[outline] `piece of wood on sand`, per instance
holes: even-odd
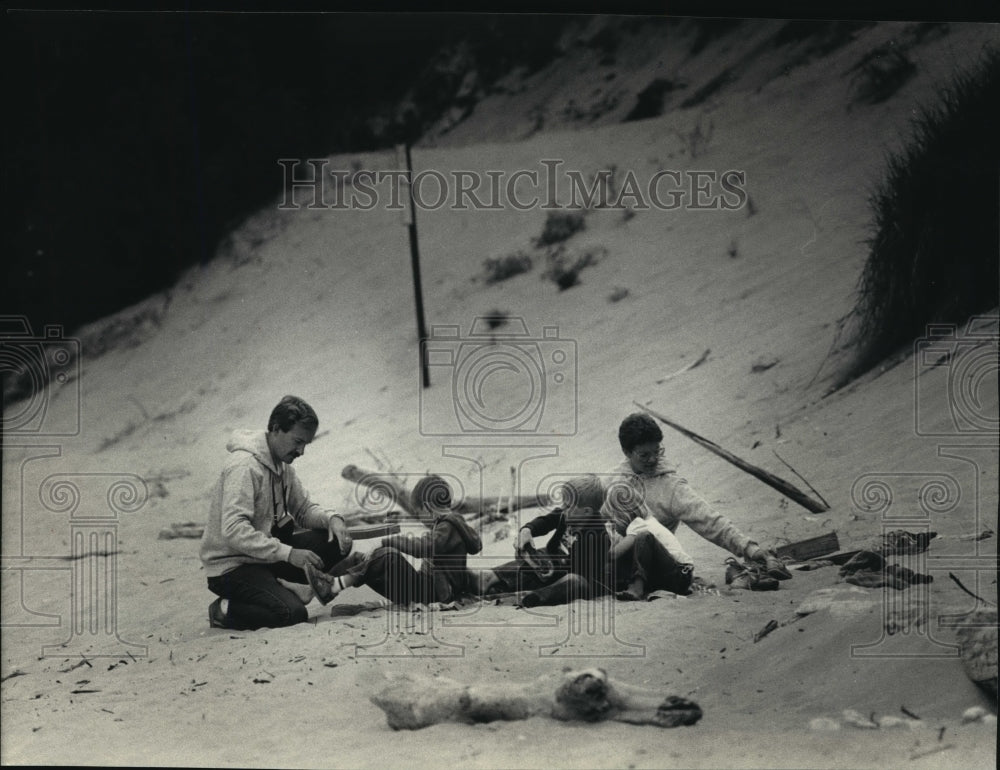
[[[365,470],[356,465],[351,464],[344,467],[341,474],[345,479],[370,488],[380,495],[385,495],[407,514],[410,518],[417,518],[410,502],[410,490],[391,473]],[[461,513],[483,515],[490,511],[511,513],[516,510],[528,508],[544,507],[551,502],[546,494],[511,496],[481,497],[470,496],[456,502],[455,510]]]
[[[393,729],[418,729],[443,722],[474,723],[528,719],[537,716],[569,721],[593,722],[610,720],[639,725],[670,727],[695,724],[703,714],[697,703],[675,696],[664,696],[654,691],[617,682],[612,683],[603,669],[592,668],[545,676],[528,683],[495,682],[467,685],[447,678],[410,675],[396,678],[370,699],[386,713],[388,725]]]
[[[637,402],[632,402],[637,406],[658,420],[686,436],[705,448],[775,489],[813,513],[819,513],[829,510],[829,506],[809,496],[793,485],[781,478],[742,459],[709,440],[672,421],[651,409]]]
[[[840,546],[836,532],[831,532],[815,537],[792,543],[785,544],[775,548],[775,552],[778,557],[791,561],[800,562],[833,554],[839,550]]]

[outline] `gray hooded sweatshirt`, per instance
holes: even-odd
[[[638,516],[652,516],[672,532],[676,532],[678,525],[682,522],[704,538],[741,558],[752,540],[738,530],[728,518],[712,509],[708,503],[690,488],[687,482],[661,460],[652,472],[636,474],[626,459],[615,469],[602,512],[619,534],[624,535],[630,523]],[[623,488],[617,489],[616,484],[624,484]]]
[[[267,444],[265,431],[238,430],[234,432],[226,447],[230,453],[212,493],[208,519],[201,542],[200,556],[208,577],[219,576],[243,564],[265,564],[287,561],[292,548],[270,535],[272,525],[287,512],[292,516],[298,528],[325,530],[334,514],[311,501],[292,467],[285,463],[275,464]]]

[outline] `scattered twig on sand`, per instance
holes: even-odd
[[[686,436],[705,448],[787,496],[813,513],[823,512],[829,510],[829,505],[815,500],[804,493],[796,487],[783,479],[740,458],[711,441],[662,416],[648,407],[633,401],[633,403],[655,418]]]
[[[954,744],[942,744],[927,750],[910,755],[909,759],[912,761],[929,755],[954,748]]]
[[[710,349],[706,349],[702,355],[694,362],[656,381],[655,384],[662,384],[680,375],[697,367],[706,361],[710,353]]]
[[[73,665],[68,667],[64,669],[59,669],[59,673],[67,673],[79,668],[84,665],[93,668],[92,664],[82,655],[81,656],[82,659]]]
[[[911,718],[917,720],[921,720],[921,718],[913,712],[908,709],[903,705],[901,705],[900,709],[902,713]]]
[[[204,525],[197,522],[183,522],[181,523],[173,523],[168,527],[162,528],[159,532],[158,539],[174,539],[181,538],[198,539],[203,536],[204,529]]]
[[[27,673],[18,669],[15,669],[14,671],[7,675],[0,678],[0,682],[4,682],[15,677],[20,676],[25,676]]]
[[[776,450],[772,449],[773,454],[807,486],[819,499],[823,503],[829,508],[829,504],[815,488],[811,485],[809,481],[796,471],[794,467],[793,467],[778,454]]]
[[[955,574],[949,571],[949,577],[957,584],[959,588],[972,597],[985,604],[994,604],[994,603],[981,597],[965,587]]]
[[[772,619],[759,631],[753,636],[753,642],[755,643],[766,636],[779,627],[777,621]]]

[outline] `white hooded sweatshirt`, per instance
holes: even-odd
[[[284,462],[276,466],[267,443],[265,431],[238,430],[234,432],[226,447],[230,453],[212,493],[209,515],[201,541],[200,556],[208,577],[219,576],[243,564],[266,564],[288,560],[292,548],[270,535],[272,525],[287,512],[294,520],[298,528],[326,530],[333,514],[311,501],[292,467]]]
[[[661,460],[653,471],[637,475],[626,459],[613,473],[614,478],[609,487],[602,512],[619,535],[625,535],[633,519],[653,517],[674,534],[681,521],[704,538],[743,559],[747,546],[754,541],[739,531],[732,522],[723,515],[713,510],[707,502],[691,489],[686,480],[680,477]]]

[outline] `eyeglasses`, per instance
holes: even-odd
[[[665,451],[662,447],[654,452],[637,452],[633,455],[639,460],[645,462],[649,462],[655,459],[663,458]]]

